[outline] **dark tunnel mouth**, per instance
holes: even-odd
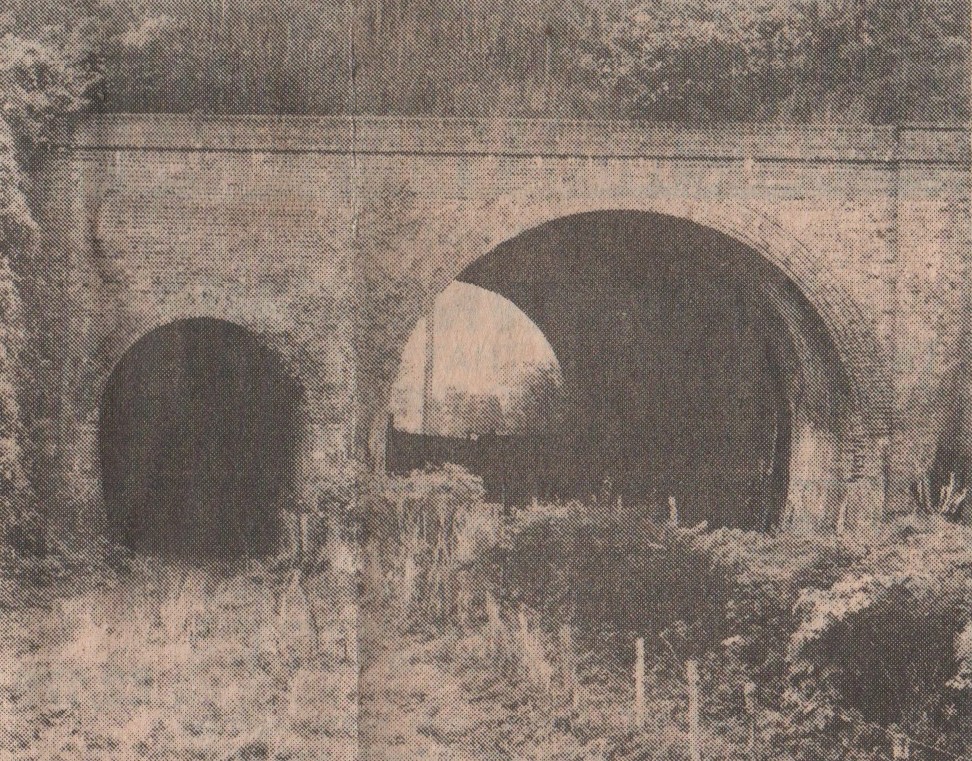
[[[740,290],[745,296],[751,326],[746,350],[758,375],[747,392],[752,419],[761,417],[765,424],[750,426],[753,442],[733,463],[749,458],[739,471],[757,485],[733,509],[728,501],[708,511],[704,499],[681,515],[684,519],[762,532],[778,526],[789,515],[791,490],[803,483],[805,467],[820,468],[822,483],[840,483],[839,461],[807,465],[801,445],[815,436],[841,441],[853,403],[848,376],[824,320],[802,289],[765,253],[723,232],[688,219],[657,213],[619,209],[586,212],[555,219],[518,233],[467,265],[454,279],[502,295],[522,310],[547,338],[565,372],[568,416],[576,420],[575,378],[586,339],[577,336],[577,325],[588,331],[592,318],[565,329],[559,338],[548,331],[556,319],[544,321],[543,273],[580,273],[580,277],[592,276],[588,294],[577,297],[593,305],[615,286],[641,280],[639,287],[650,288],[653,279],[669,277],[676,290],[687,282],[671,272],[688,272],[703,287],[683,304],[703,312],[707,307],[706,298],[719,290],[703,284],[708,277]],[[568,458],[588,471],[561,490],[555,486],[539,498],[594,499],[603,480],[628,504],[661,502],[660,518],[667,516],[667,495],[679,492],[692,468],[689,446],[678,445],[686,455],[669,481],[658,488],[614,476],[602,480],[604,462],[587,462],[577,449],[547,456],[532,450],[527,454],[544,467],[560,467]],[[483,436],[467,444],[433,436],[421,437],[395,430],[388,421],[384,462],[389,473],[405,473],[416,467],[446,463],[453,453],[469,456],[477,467],[492,460],[483,454]],[[648,447],[622,445],[617,458],[621,472],[651,460]],[[622,441],[630,425],[624,403],[600,410],[616,415]],[[717,474],[709,473],[702,487],[710,496],[724,491]],[[739,430],[728,425],[702,432],[702,441],[724,433],[734,437]],[[506,490],[511,477],[494,475],[493,497]],[[712,340],[700,329],[691,337],[697,344]],[[559,286],[562,293],[576,294],[566,281]],[[618,355],[616,362],[631,364],[632,358]],[[506,442],[502,445],[515,450],[522,442]],[[642,244],[648,239],[658,245],[648,250]],[[604,247],[592,255],[584,246]],[[568,355],[575,345],[581,347],[577,356]],[[750,488],[736,485],[740,495]],[[597,237],[608,231],[607,243]],[[799,468],[794,485],[793,468]]]
[[[192,318],[165,324],[142,337],[124,355],[111,372],[101,400],[98,443],[109,540],[139,553],[204,561],[264,556],[273,550],[282,536],[282,510],[293,497],[304,397],[300,384],[289,374],[280,356],[250,331],[231,322],[210,318]]]

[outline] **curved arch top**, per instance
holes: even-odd
[[[733,238],[759,254],[788,278],[811,304],[826,325],[850,380],[860,434],[870,438],[888,436],[893,402],[893,386],[879,342],[860,304],[836,276],[800,239],[767,213],[736,203],[701,198],[678,193],[661,195],[657,186],[648,183],[636,193],[629,182],[622,186],[594,185],[577,192],[543,192],[540,187],[527,186],[479,205],[448,209],[437,215],[428,232],[433,248],[456,256],[451,271],[435,273],[443,279],[442,287],[466,267],[497,247],[528,231],[565,217],[595,212],[641,212],[683,219]]]
[[[203,319],[221,321],[248,331],[261,343],[279,355],[295,379],[300,379],[293,360],[293,352],[273,337],[285,334],[288,325],[283,312],[267,300],[248,298],[241,288],[237,294],[231,289],[211,284],[199,284],[191,288],[174,293],[152,309],[118,316],[113,327],[106,325],[99,351],[94,356],[100,361],[92,370],[90,384],[82,390],[84,396],[81,407],[93,419],[97,414],[98,405],[110,376],[117,364],[138,342],[158,329],[186,320]]]

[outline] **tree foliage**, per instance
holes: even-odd
[[[951,0],[768,0],[758,3],[723,0],[703,3],[696,0],[665,0],[637,5],[621,15],[587,61],[626,105],[630,114],[652,119],[710,121],[731,119],[842,120],[877,122],[960,119],[967,114],[969,5]]]
[[[67,115],[79,112],[87,102],[86,96],[100,78],[100,68],[94,48],[95,40],[89,23],[72,29],[60,28],[45,29],[34,39],[13,33],[13,20],[8,16],[0,19],[0,113],[13,138],[13,146],[21,163],[29,162],[31,152],[44,148],[49,142],[54,123]]]
[[[24,29],[79,29],[106,61],[102,107],[113,111],[249,113],[334,113],[610,117],[671,121],[780,120],[873,122],[964,120],[968,117],[969,3],[959,0],[530,0],[377,0],[367,3],[341,3],[318,0],[77,0],[12,0],[16,20]]]

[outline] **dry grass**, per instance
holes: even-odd
[[[442,469],[418,470],[406,476],[389,476],[375,484],[365,503],[364,513],[368,536],[364,553],[366,586],[368,596],[410,618],[412,623],[435,626],[456,620],[466,622],[483,606],[482,574],[473,571],[501,538],[502,524],[498,506],[485,503],[482,480],[460,467],[446,464]]]
[[[3,611],[0,622],[4,658],[0,667],[0,759],[74,760],[195,759],[311,759],[355,757],[357,665],[345,657],[347,636],[357,630],[350,579],[321,574],[297,584],[292,573],[275,575],[256,565],[243,572],[191,569],[155,562],[145,563],[107,587],[56,599],[48,609],[26,608]]]
[[[867,748],[888,746],[885,735],[846,736],[819,730],[794,714],[800,700],[819,712],[837,704],[847,717],[856,715],[845,684],[879,684],[883,668],[917,662],[878,642],[921,643],[916,651],[944,666],[914,684],[935,700],[947,678],[951,689],[965,689],[970,660],[966,629],[953,644],[969,566],[968,529],[938,519],[889,525],[886,535],[857,546],[848,538],[815,540],[727,531],[711,532],[625,523],[619,531],[576,506],[539,508],[507,525],[465,489],[450,484],[456,474],[398,480],[377,505],[389,533],[369,535],[363,566],[348,546],[339,570],[310,577],[256,566],[235,573],[143,563],[120,579],[108,574],[82,588],[76,570],[68,578],[75,588],[44,607],[27,607],[0,584],[0,652],[0,759],[375,759],[683,759],[688,750],[686,659],[699,662],[702,757],[747,759],[751,728],[764,758],[869,758]],[[968,713],[961,707],[951,727],[927,724],[936,716],[907,715],[901,728],[956,753],[966,748]],[[634,721],[633,638],[646,638],[643,722]],[[851,575],[876,567],[888,578],[863,599]],[[801,631],[811,646],[788,650]],[[875,651],[873,663],[847,642]],[[355,588],[357,568],[363,569],[364,595]],[[477,576],[503,571],[491,581]]]

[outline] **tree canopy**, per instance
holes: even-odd
[[[108,111],[239,113],[340,113],[578,117],[707,122],[732,120],[890,122],[967,120],[969,113],[969,3],[962,0],[407,0],[11,0],[6,31],[42,40],[54,39],[83,71],[98,66],[103,83],[92,95],[97,106]]]

